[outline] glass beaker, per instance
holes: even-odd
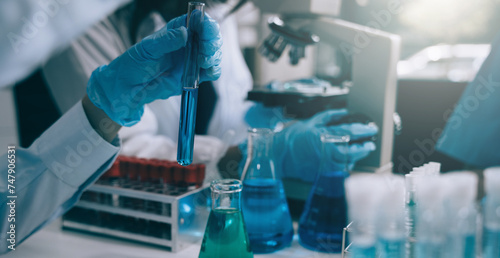
[[[281,179],[276,178],[274,164],[270,149],[272,145],[273,133],[271,130],[262,128],[249,129],[248,142],[248,156],[242,174],[243,183],[242,200],[242,208],[249,236],[251,246],[253,253],[270,253],[281,249],[290,245],[293,237],[293,226]]]
[[[347,158],[349,147],[350,136],[345,134],[321,134],[322,150],[322,154],[320,166],[315,182],[310,192],[300,219],[298,232],[301,245],[309,249],[323,252],[334,253],[338,253],[342,251],[342,235],[343,229],[347,224],[347,207],[345,195],[344,182],[348,175]]]
[[[199,258],[242,258],[253,257],[241,210],[240,199],[240,194],[243,187],[241,181],[232,179],[223,179],[219,180],[215,180],[211,183],[212,201],[212,210],[210,213],[200,251]]]

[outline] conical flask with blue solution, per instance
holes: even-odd
[[[349,176],[347,162],[350,137],[345,134],[327,134],[321,134],[322,150],[320,166],[318,173],[305,205],[304,210],[299,221],[299,229],[298,231],[300,244],[309,249],[322,252],[333,253],[340,253],[342,250],[342,233],[347,224],[347,205],[345,195],[344,181]]]
[[[292,222],[281,179],[276,177],[274,164],[271,150],[273,135],[272,130],[261,128],[249,129],[248,144],[248,153],[245,165],[242,174],[243,187],[242,196],[242,206],[250,241],[251,246],[253,253],[271,253],[291,245],[294,232]]]

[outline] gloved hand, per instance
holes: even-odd
[[[295,178],[310,182],[314,181],[320,165],[322,149],[321,134],[325,133],[348,134],[351,141],[370,137],[377,134],[378,128],[374,125],[369,125],[358,123],[344,124],[328,126],[328,124],[339,120],[348,113],[345,109],[338,110],[329,110],[322,112],[307,120],[297,122],[275,134],[273,145],[273,152],[276,164],[277,172],[282,171],[282,177]],[[348,150],[336,149],[327,150],[333,162],[330,166],[338,166],[331,169],[340,169],[344,166],[341,161],[344,160],[343,155],[347,152],[347,156],[348,168],[351,169],[357,161],[367,156],[371,151],[375,150],[375,144],[369,140],[368,142],[350,144]]]
[[[290,119],[285,117],[283,113],[283,108],[279,107],[265,107],[262,103],[258,103],[250,107],[244,117],[245,121],[250,127],[255,128],[268,128],[272,130],[276,128],[279,125],[290,121]]]
[[[144,105],[158,99],[165,99],[171,96],[180,94],[182,89],[181,82],[185,57],[185,47],[187,39],[186,14],[172,20],[162,29],[147,37],[114,60],[108,65],[104,65],[96,69],[92,74],[87,86],[87,94],[94,105],[103,110],[109,117],[120,125],[129,126],[133,125],[139,121],[143,113]],[[220,76],[221,47],[222,43],[219,27],[216,21],[205,15],[205,19],[193,29],[199,34],[200,46],[200,54],[198,61],[201,68],[200,73],[200,81],[217,80]]]

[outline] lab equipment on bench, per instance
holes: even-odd
[[[330,109],[338,109],[347,107],[347,95],[349,91],[348,87],[335,86],[326,81],[314,77],[312,78],[295,80],[283,82],[273,81],[267,87],[254,89],[248,93],[247,99],[256,102],[260,102],[266,107],[282,107],[285,117],[296,119],[302,119],[309,118],[320,112]]]
[[[484,171],[486,196],[483,202],[483,212],[484,210],[483,218],[484,222],[483,231],[483,258],[489,258],[500,257],[500,167],[492,167],[494,168],[489,168]]]
[[[300,218],[298,231],[300,243],[307,248],[323,252],[338,253],[342,252],[342,233],[343,229],[347,224],[347,206],[345,197],[344,180],[349,176],[347,164],[350,137],[347,135],[322,134],[321,137],[322,147],[321,162],[317,176],[305,205],[304,210]]]
[[[351,243],[348,248],[351,258],[371,257],[400,258],[405,258],[406,230],[404,220],[404,177],[390,174],[386,175],[377,175],[365,173],[360,173],[352,176],[346,180],[346,194],[348,202],[349,218],[351,222],[349,228],[349,240]]]
[[[294,232],[292,222],[281,179],[276,176],[272,153],[271,152],[273,133],[270,129],[258,128],[253,128],[248,130],[248,152],[247,159],[242,174],[243,185],[242,196],[242,208],[244,216],[252,250],[255,253],[270,253],[291,245]]]
[[[247,232],[241,209],[240,195],[243,187],[241,181],[229,179],[213,180],[210,187],[212,194],[212,209],[209,216],[199,255],[200,258],[211,258],[215,257],[222,258],[249,258],[253,257]]]
[[[349,226],[349,238],[344,236],[344,242],[349,241],[353,243],[349,245],[349,254],[354,258],[363,257],[370,258],[375,257],[376,251],[376,243],[375,222],[377,199],[379,194],[377,186],[379,187],[377,177],[371,174],[360,174],[358,175],[354,175],[348,178],[345,183],[346,193],[346,197],[348,204],[348,215],[349,221],[352,221]],[[342,250],[344,254],[346,250]]]
[[[446,219],[442,222],[447,229],[443,253],[445,258],[448,257],[472,258],[476,257],[476,239],[478,212],[476,208],[476,204],[478,177],[474,172],[461,171],[443,174],[442,177],[445,181],[443,186],[444,190],[444,201],[443,206]]]
[[[377,212],[375,218],[375,228],[377,239],[376,249],[379,257],[392,258],[404,258],[406,254],[406,236],[404,196],[405,190],[405,182],[403,176],[395,175],[389,175],[387,176],[380,177],[379,187],[376,188],[380,190]]]
[[[208,204],[209,189],[202,187],[205,171],[205,165],[201,164],[191,165],[186,167],[178,165],[176,162],[144,159],[120,156],[110,169],[98,181],[82,194],[79,202],[63,216],[63,228],[72,229],[94,233],[152,244],[165,247],[173,253],[199,241],[199,237],[202,233],[209,213]]]
[[[188,37],[185,50],[186,51],[184,67],[184,71],[181,82],[182,86],[181,110],[179,127],[178,142],[177,160],[180,165],[188,165],[192,163],[194,142],[196,115],[198,96],[199,79],[200,67],[198,63],[199,51],[199,35],[195,28],[197,26],[204,20],[204,3],[198,2],[189,2],[188,5],[187,19],[186,24],[188,32]]]
[[[265,22],[264,15],[279,14],[281,19],[271,18],[268,24],[274,36],[269,37],[263,47],[265,56],[278,63],[273,63],[261,58],[256,58],[255,81],[258,86],[264,85],[273,80],[286,81],[317,76],[326,79],[332,76],[319,71],[327,66],[318,63],[326,54],[328,62],[335,59],[333,52],[320,52],[318,56],[314,55],[314,50],[322,45],[332,48],[336,48],[345,65],[346,70],[350,70],[349,91],[347,95],[347,107],[349,111],[368,115],[379,126],[380,136],[375,141],[377,149],[366,158],[357,163],[355,170],[364,171],[374,171],[379,170],[390,171],[392,166],[392,150],[394,131],[395,98],[397,77],[397,62],[399,61],[400,37],[380,30],[334,18],[341,10],[341,0],[306,0],[298,2],[294,0],[254,0],[253,2],[263,13],[261,20]],[[283,41],[296,45],[297,39],[306,35],[313,35],[319,42],[308,46],[291,48],[290,58],[282,63],[276,56],[283,47],[276,47]],[[295,69],[288,63],[297,64],[299,68]],[[262,30],[262,35],[269,32]],[[276,44],[269,44],[271,39]]]
[[[442,205],[444,200],[444,191],[443,187],[444,181],[441,177],[424,175],[417,179],[416,192],[417,203],[416,204],[416,214],[415,233],[416,237],[415,252],[414,256],[418,258],[422,258],[426,257],[431,258],[437,258],[442,257],[445,240],[445,235],[446,229],[443,223],[445,218],[444,209]]]
[[[270,60],[274,62],[280,57],[287,45],[291,45],[291,49],[289,53],[290,59],[290,63],[294,65],[298,64],[299,60],[305,56],[305,47],[319,42],[319,38],[318,36],[306,31],[299,31],[297,32],[292,28],[286,25],[282,20],[277,17],[273,17],[269,22],[269,28],[273,31],[265,40],[259,49],[261,54]]]
[[[415,246],[416,238],[415,227],[417,216],[417,198],[416,194],[417,190],[417,184],[421,177],[426,176],[438,176],[440,171],[441,164],[436,162],[430,162],[420,167],[414,167],[410,173],[405,175],[405,221],[407,233],[407,237],[406,248],[407,256],[405,257],[411,258],[415,257]]]
[[[483,203],[483,233],[481,246],[480,227],[476,199],[478,178],[475,173],[468,171],[461,171],[439,174],[440,164],[432,162],[421,167],[413,168],[412,172],[405,177],[407,189],[403,189],[403,177],[392,175],[357,174],[346,179],[346,194],[348,202],[350,224],[343,231],[350,237],[344,236],[343,255],[349,253],[351,257],[387,257],[408,258],[437,257],[441,258],[454,257],[466,258],[483,257],[498,257],[498,235],[491,234],[491,228],[500,225],[500,217],[495,214],[500,205],[492,206],[489,198],[497,199],[500,182],[500,170],[496,168],[490,168],[485,171],[486,197]],[[402,196],[405,196],[407,213],[403,212],[404,208]],[[372,248],[374,241],[376,235],[376,249]],[[412,223],[408,223],[409,216],[413,216]],[[410,202],[412,209],[408,212]],[[405,190],[407,195],[402,195]]]

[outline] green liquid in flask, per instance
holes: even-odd
[[[211,211],[208,221],[200,251],[199,258],[241,258],[254,257],[250,247],[248,236],[245,229],[243,218],[241,210],[233,208],[216,208]]]

